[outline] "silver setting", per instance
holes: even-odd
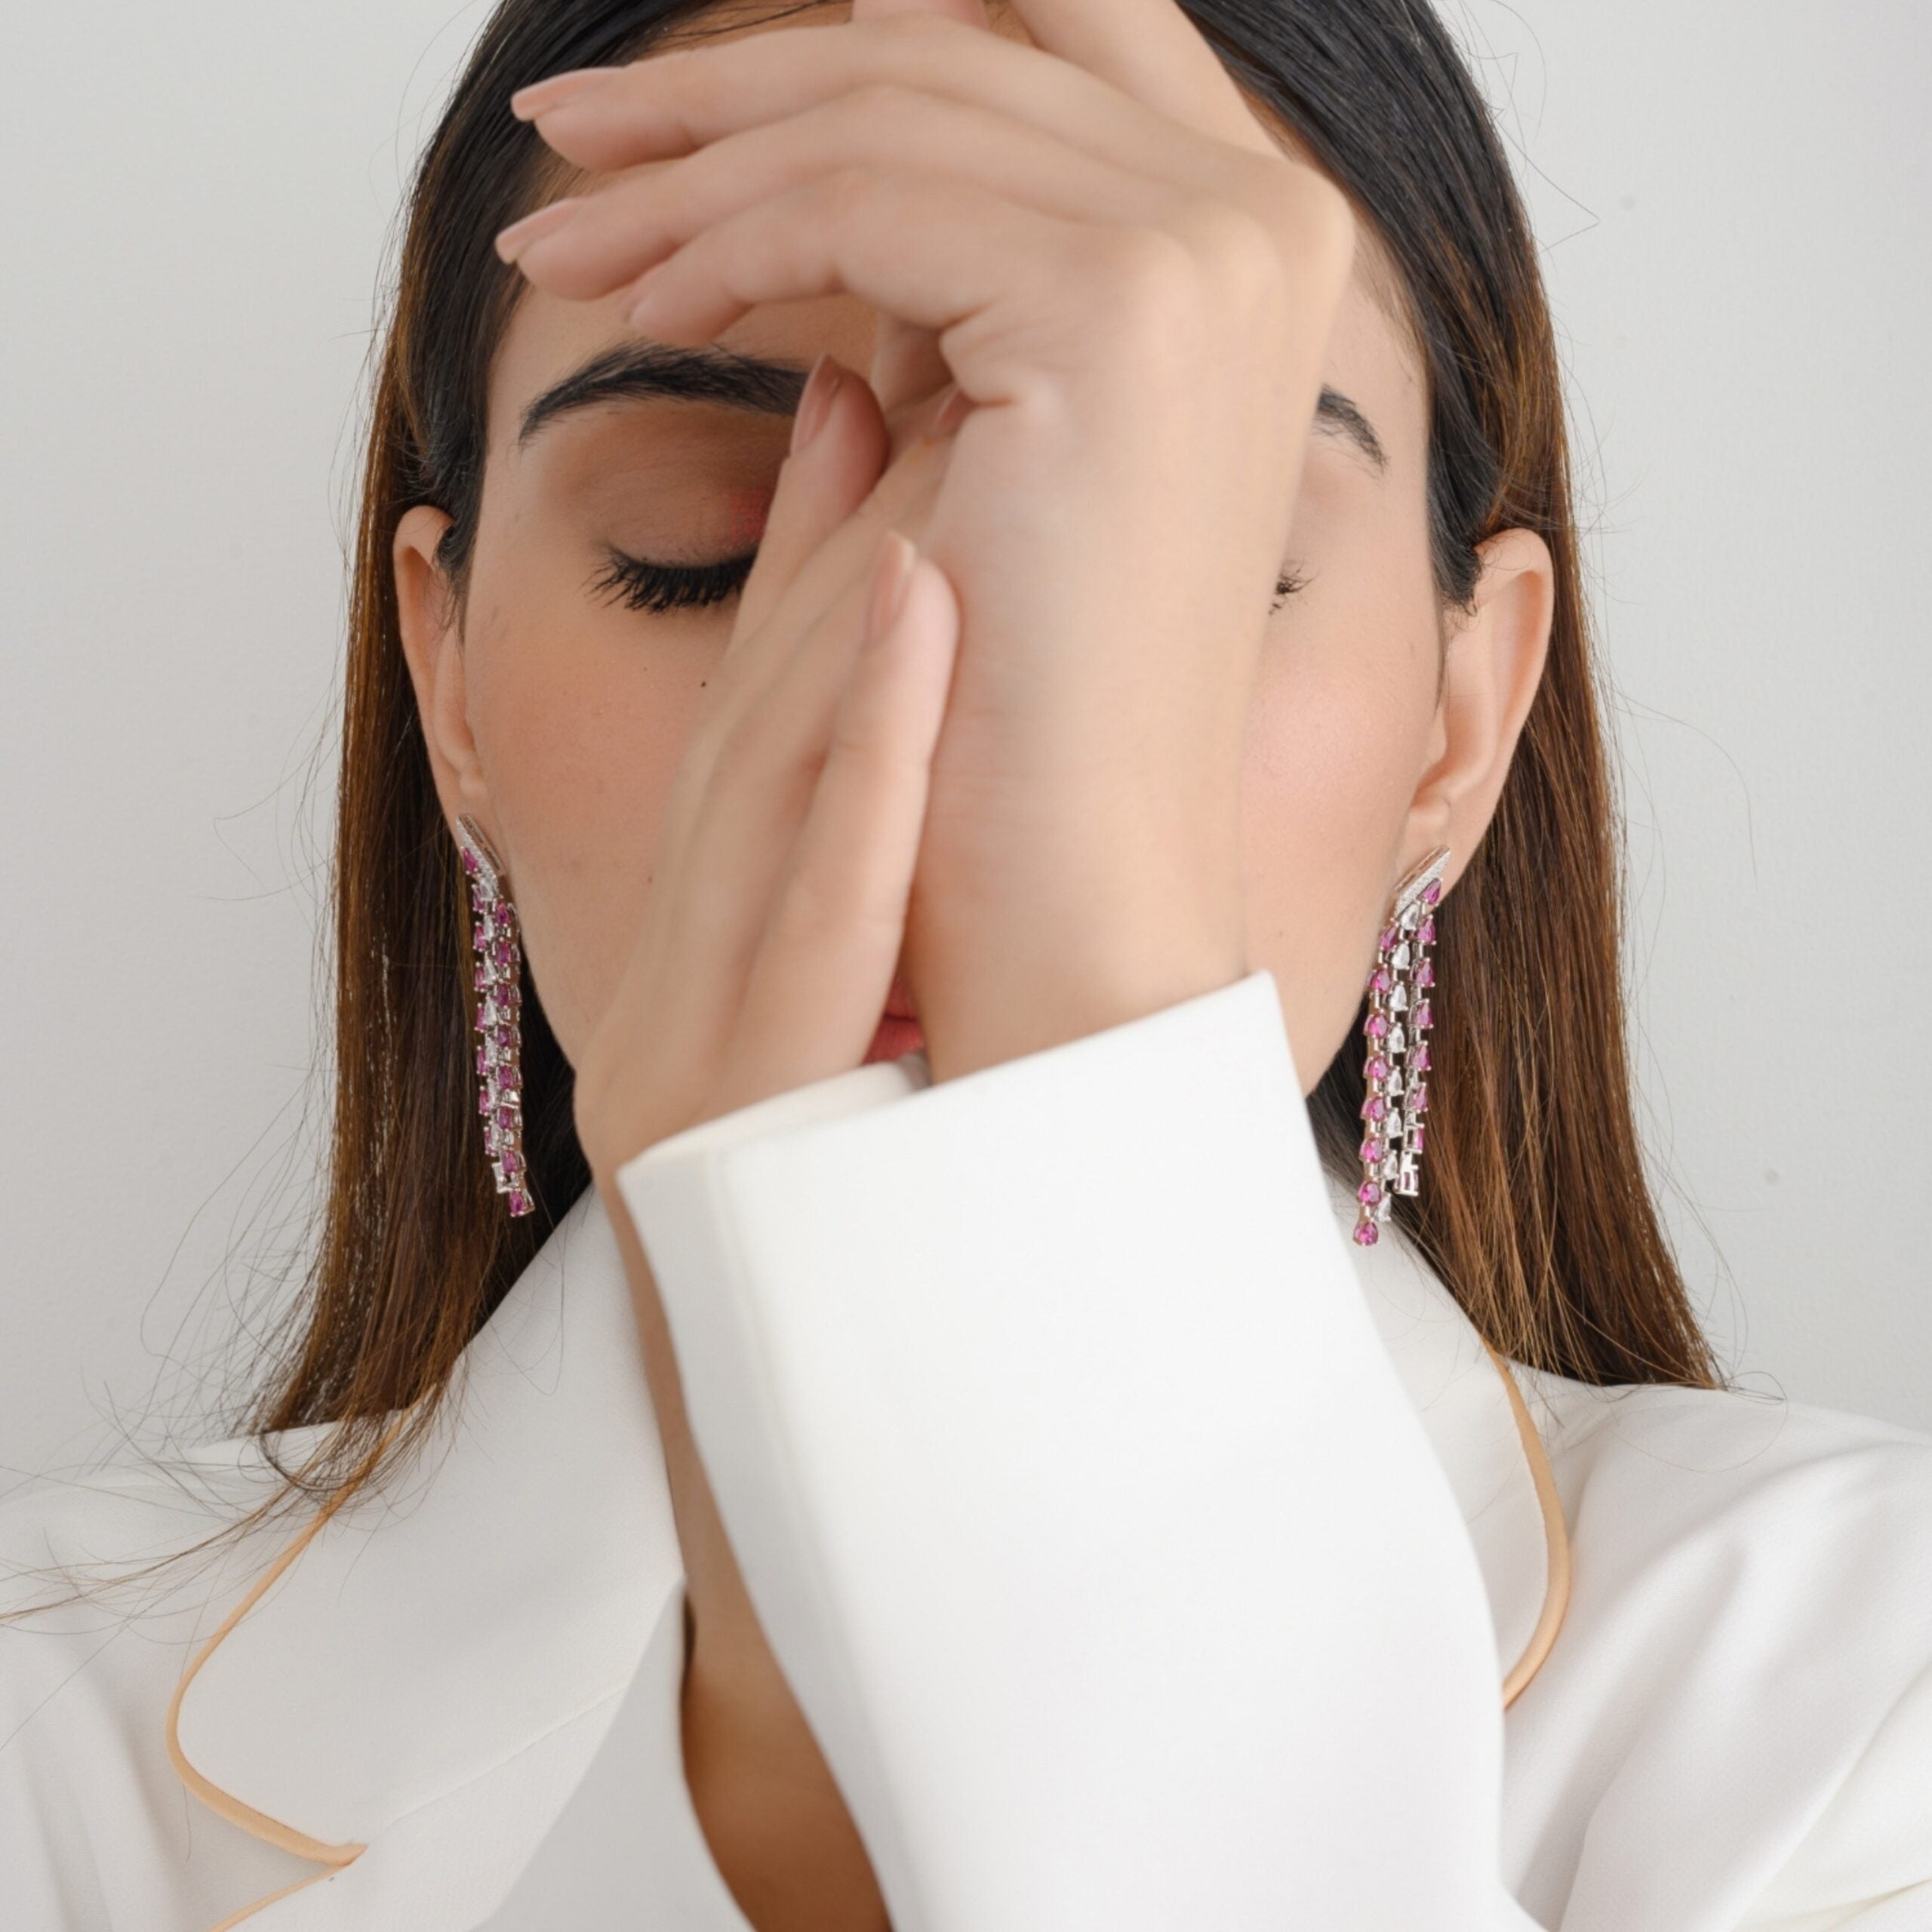
[[[1368,985],[1368,1011],[1364,1023],[1365,1090],[1361,1111],[1362,1179],[1357,1192],[1358,1214],[1353,1238],[1359,1245],[1374,1245],[1392,1214],[1393,1196],[1419,1192],[1429,1060],[1425,1022],[1432,1022],[1433,967],[1430,955],[1449,849],[1438,847],[1407,873],[1395,888]]]
[[[508,1196],[508,1211],[513,1218],[529,1214],[535,1208],[523,1148],[520,1023],[521,956],[515,909],[506,889],[504,868],[479,825],[468,814],[459,817],[455,831],[471,900],[478,1108],[497,1192]]]

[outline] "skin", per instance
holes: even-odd
[[[1306,1092],[1345,1043],[1395,881],[1424,853],[1447,845],[1450,885],[1487,827],[1543,665],[1553,600],[1549,552],[1523,529],[1489,540],[1472,615],[1439,610],[1429,571],[1424,380],[1374,243],[1331,225],[1341,198],[1301,167],[1254,174],[1288,275],[1239,285],[1260,308],[1240,385],[1217,388],[1214,315],[1180,340],[1198,356],[1193,385],[1155,382],[1173,328],[1103,353],[1119,292],[1069,272],[1066,339],[1084,345],[1067,469],[1026,454],[1046,511],[1078,501],[1094,512],[1020,539],[992,517],[1001,438],[1037,432],[1025,381],[958,371],[976,407],[950,433],[934,433],[934,405],[951,375],[938,328],[845,288],[720,307],[694,275],[650,327],[627,324],[648,208],[612,201],[602,242],[558,228],[518,257],[528,281],[491,371],[488,458],[472,581],[460,604],[434,561],[447,516],[426,505],[403,517],[393,545],[402,635],[445,811],[477,816],[506,862],[531,972],[579,1083],[579,1129],[629,1270],[687,1573],[686,1777],[719,1871],[758,1932],[884,1926],[887,1916],[862,1844],[749,1602],[694,1447],[656,1286],[611,1178],[629,1155],[690,1122],[858,1063],[896,968],[911,987],[938,1080],[1115,1024],[1267,967]],[[1287,131],[1243,117],[1182,57],[1170,0],[1039,0],[988,16],[977,0],[863,4],[732,27],[706,45],[916,11],[1088,65],[1177,122],[1303,164]],[[686,401],[632,398],[562,417],[519,445],[524,407],[588,357],[644,333],[846,369],[817,438],[788,460],[786,420]],[[699,611],[641,614],[589,589],[607,544],[661,561],[703,561],[740,552],[763,536],[743,598]],[[538,119],[584,196],[639,180],[635,97]],[[888,527],[923,550],[888,646],[861,657],[857,643]],[[1313,416],[1318,383],[1345,395],[1374,427],[1386,467]],[[1091,459],[1115,421],[1146,430],[1108,502]],[[799,875],[817,882],[815,921],[777,915]],[[1219,465],[1249,482],[1204,515]],[[1272,408],[1292,413],[1298,435],[1241,426]],[[742,904],[747,939],[701,949]],[[837,725],[881,759],[825,751]],[[828,774],[844,788],[808,839]],[[1268,613],[1276,572],[1305,583]]]

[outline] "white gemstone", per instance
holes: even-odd
[[[1393,1026],[1387,1040],[1387,1049],[1391,1054],[1399,1055],[1406,1051],[1407,1043],[1407,1035],[1399,1021]]]
[[[1413,955],[1411,948],[1406,939],[1397,946],[1391,958],[1391,964],[1397,971],[1406,971],[1411,964]]]
[[[1390,1012],[1400,1012],[1407,1010],[1409,1004],[1409,996],[1405,984],[1398,981],[1392,988],[1388,997],[1388,1007]]]

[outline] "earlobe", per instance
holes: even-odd
[[[1472,614],[1451,634],[1446,645],[1444,675],[1432,748],[1434,755],[1416,790],[1404,848],[1417,853],[1440,843],[1454,854],[1451,875],[1460,872],[1479,843],[1496,809],[1521,729],[1541,681],[1554,613],[1555,571],[1549,547],[1540,534],[1525,528],[1512,528],[1491,537],[1478,549],[1482,565]]]
[[[466,670],[455,598],[437,549],[452,519],[441,510],[423,504],[406,512],[399,521],[392,549],[399,629],[438,794],[446,816],[452,823],[466,811],[487,819],[488,798],[469,721]]]

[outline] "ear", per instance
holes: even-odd
[[[438,546],[453,520],[445,512],[430,506],[417,506],[406,512],[399,521],[392,548],[401,635],[440,804],[450,825],[465,813],[476,816],[492,840],[496,837],[488,792],[469,722],[466,672],[457,600],[438,558]]]
[[[1478,549],[1483,562],[1471,615],[1462,620],[1446,641],[1442,685],[1429,743],[1429,762],[1418,783],[1402,848],[1410,864],[1438,846],[1447,846],[1452,855],[1446,878],[1451,882],[1466,866],[1487,829],[1498,802],[1520,734],[1543,674],[1554,610],[1555,569],[1548,546],[1539,534],[1514,527],[1491,537]]]

